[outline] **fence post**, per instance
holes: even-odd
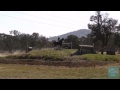
[[[26,54],[28,51],[28,40],[27,42],[26,49]]]
[[[71,50],[72,48],[72,41],[71,43]]]

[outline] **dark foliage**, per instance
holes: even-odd
[[[14,30],[12,31],[10,31],[10,35],[4,34],[5,33],[0,33],[0,50],[1,52],[6,51],[12,52],[17,50],[26,51],[27,48],[29,47],[33,47],[33,49],[39,49],[48,47],[52,47],[52,43],[47,40],[49,39],[43,36],[39,36],[39,34],[37,33],[33,33],[32,35],[23,33],[18,32],[20,31]]]

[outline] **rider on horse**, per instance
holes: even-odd
[[[59,45],[61,47],[62,47],[62,43],[64,39],[63,37],[61,40],[59,36],[58,38],[58,42],[55,41],[53,42],[54,46],[54,50],[55,48],[55,47]]]

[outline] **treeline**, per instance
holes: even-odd
[[[92,40],[92,41],[94,44],[96,49],[98,49],[99,48],[101,52],[102,55],[104,51],[108,50],[112,50],[117,49],[115,50],[119,49],[120,45],[120,24],[119,24],[117,19],[112,18],[108,17],[110,15],[106,13],[104,14],[99,11],[96,11],[95,15],[92,15],[90,18],[91,23],[88,24],[88,28],[92,30],[91,34],[89,34],[89,36]]]
[[[77,49],[78,48],[80,44],[84,44],[93,45],[94,43],[95,48],[97,51],[101,51],[101,54],[103,54],[103,52],[109,49],[114,49],[118,50],[120,47],[120,23],[119,25],[118,20],[111,18],[108,17],[108,14],[101,14],[101,12],[100,11],[96,11],[95,15],[92,15],[90,18],[90,22],[92,22],[88,24],[88,27],[91,31],[91,33],[86,36],[88,37],[82,37],[78,38],[78,37],[74,35],[70,35],[66,38],[65,38],[64,42],[69,43],[73,42],[72,43],[72,47],[73,49]],[[53,47],[53,43],[48,41],[48,40],[49,39],[44,36],[40,36],[39,33],[33,33],[32,35],[28,34],[22,33],[16,30],[12,30],[11,32],[10,30],[10,35],[2,34],[1,32],[0,37],[0,51],[7,51],[11,52],[13,51],[20,50],[25,51],[28,46],[34,47],[32,48],[34,49],[39,49],[49,47]]]
[[[109,18],[107,13],[105,14],[101,14],[101,12],[100,11],[96,11],[95,15],[92,15],[90,18],[90,22],[92,22],[88,24],[88,27],[91,31],[91,33],[86,36],[88,37],[83,37],[79,38],[76,36],[72,35],[68,36],[66,40],[64,41],[69,42],[73,42],[73,48],[78,48],[78,45],[82,44],[93,45],[95,46],[95,50],[100,51],[101,51],[101,53],[102,55],[104,51],[111,50],[116,51],[116,50],[120,51],[120,24],[119,24],[117,19]]]
[[[66,40],[64,41],[68,42],[72,42],[73,44],[73,48],[78,48],[79,43],[80,44],[83,44],[94,45],[96,50],[98,51],[102,51],[101,52],[102,55],[104,51],[110,50],[114,51],[118,50],[119,52],[120,48],[120,24],[119,24],[117,19],[107,17],[110,16],[106,13],[104,14],[99,11],[96,11],[95,15],[92,15],[90,18],[90,24],[89,22],[88,27],[91,31],[91,33],[86,36],[88,37],[83,37],[79,38],[76,36],[72,35],[68,36]]]
[[[80,44],[93,45],[92,40],[89,36],[89,35],[86,37],[83,36],[81,37],[80,38],[74,35],[70,35],[63,41],[66,43],[71,43],[72,41],[72,48],[74,49],[78,49]],[[71,48],[70,46],[69,48]]]
[[[27,47],[33,47],[33,49],[39,49],[48,47],[52,47],[52,42],[50,42],[49,43],[48,38],[45,38],[47,37],[41,35],[40,37],[39,33],[33,33],[32,35],[28,34],[22,33],[16,30],[12,30],[11,32],[10,30],[10,35],[5,34],[1,33],[0,34],[0,50],[1,52],[6,51],[12,52],[18,50],[25,51]]]
[[[92,39],[91,34],[89,34],[85,37],[83,36],[80,38],[74,35],[69,35],[64,41],[65,43],[69,43],[72,42],[72,48],[74,49],[78,49],[79,45],[94,45],[95,46],[95,50],[97,51],[101,51],[102,47],[101,45],[103,44],[99,41],[98,40],[95,44],[93,41],[93,37]],[[106,46],[104,46],[104,51],[107,51],[109,49],[113,49],[114,51],[114,49],[119,51],[120,49],[120,33],[116,32],[117,33],[112,33],[108,41]],[[69,48],[71,48],[70,46]]]

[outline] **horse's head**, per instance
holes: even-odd
[[[62,43],[64,39],[63,37],[59,42],[59,43],[63,44]]]

